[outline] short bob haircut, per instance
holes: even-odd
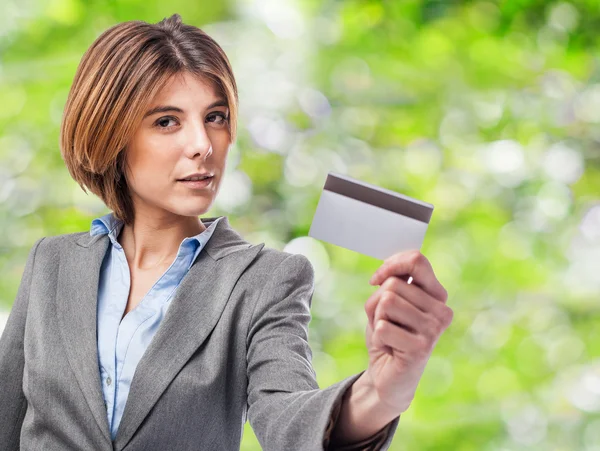
[[[86,188],[101,198],[117,217],[127,224],[133,224],[134,210],[125,175],[125,150],[151,101],[175,74],[186,72],[196,75],[212,85],[216,94],[226,99],[229,109],[228,126],[232,144],[235,140],[238,105],[238,92],[232,69],[225,52],[215,41],[199,28],[182,23],[178,13],[155,24],[138,21],[126,21],[113,26],[102,33],[84,54],[78,67],[65,105],[60,132],[60,144],[61,154],[72,177],[87,194]]]

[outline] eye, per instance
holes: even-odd
[[[176,123],[176,118],[175,118],[171,116],[166,116],[160,118],[156,121],[154,125],[160,129],[164,130],[168,130],[174,127],[173,125],[168,125],[169,121],[175,121]]]
[[[228,120],[228,116],[224,115],[226,114],[222,112],[215,112],[207,117],[207,120],[217,125],[218,127],[222,127],[227,124]]]

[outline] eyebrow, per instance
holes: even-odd
[[[163,106],[158,106],[153,108],[144,114],[144,118],[159,113],[171,111],[179,112],[180,113],[184,113],[184,110],[178,107],[167,105]],[[228,107],[228,103],[226,99],[221,98],[207,106],[207,110],[215,107],[222,106]]]

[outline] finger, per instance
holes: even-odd
[[[406,318],[402,318],[402,315],[397,315],[392,319],[389,314],[390,309],[390,305],[396,302],[396,298],[398,295],[390,291],[386,291],[381,293],[375,312],[374,319],[373,319],[375,326],[379,320],[387,320],[395,323],[399,326],[404,328],[412,333],[417,333],[415,329],[410,325],[407,322]]]
[[[378,301],[381,293],[385,287],[381,286],[368,298],[365,304],[365,311],[367,315],[369,323],[372,328],[374,327],[374,316]],[[400,276],[400,278],[406,281],[411,276]]]
[[[447,292],[435,276],[433,269],[428,259],[418,250],[412,250],[395,254],[388,258],[374,274],[370,281],[371,284],[376,285],[380,284],[391,276],[410,275],[413,279],[413,283],[415,283],[434,298],[445,303],[448,296]]]
[[[436,319],[420,310],[396,293],[387,291],[382,294],[376,310],[374,321],[376,325],[379,319],[384,319],[390,321],[406,329],[411,333],[420,334],[433,339],[438,328]]]
[[[374,322],[375,313],[379,300],[381,293],[385,291],[385,287],[381,286],[377,288],[377,289],[368,299],[365,304],[365,311],[367,315],[369,324],[373,328],[375,327]]]
[[[377,285],[381,283],[386,278],[385,276],[389,273],[390,265],[399,258],[405,258],[409,256],[417,250],[409,250],[398,253],[392,255],[384,260],[380,266],[374,273],[369,281],[370,285]],[[410,279],[410,273],[403,274],[397,273],[396,276],[406,276]]]
[[[381,341],[380,337],[373,331],[369,325],[367,325],[366,335],[366,339],[367,349],[376,349],[381,350],[387,354],[393,356],[395,351],[391,348]]]
[[[369,324],[371,328],[374,328],[374,324],[373,320],[379,297],[379,294],[383,289],[380,285],[377,289],[367,300],[365,304],[365,311],[367,315]]]
[[[416,355],[426,349],[428,345],[425,338],[420,335],[413,334],[387,320],[381,320],[376,323],[376,327],[374,332],[381,343],[392,348],[396,351],[412,356]]]
[[[405,281],[396,277],[389,277],[381,286],[387,291],[391,291],[397,294],[402,298],[423,312],[434,317],[441,323],[445,324],[451,309],[444,303],[440,302],[431,296],[421,288],[413,284],[409,284]]]

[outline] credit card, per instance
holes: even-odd
[[[309,236],[372,257],[383,260],[396,253],[414,249],[420,250],[434,209],[433,205],[393,191],[337,173],[329,171],[309,231]]]

